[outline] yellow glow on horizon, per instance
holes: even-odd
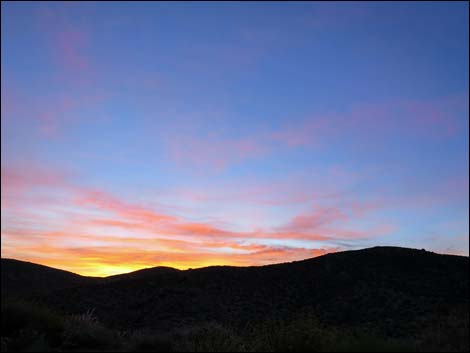
[[[93,266],[89,266],[85,269],[80,269],[69,267],[68,269],[64,267],[60,268],[83,276],[104,277],[128,273],[144,269],[159,267],[169,267],[180,270],[194,269],[212,266],[240,266],[240,264],[233,263],[229,261],[222,263],[216,260],[212,261],[206,260],[204,261],[198,261],[182,263],[178,262],[165,262],[157,264],[148,264],[144,265],[140,264],[127,264],[117,265],[97,264]]]
[[[146,266],[136,265],[130,264],[116,265],[96,264],[95,266],[91,266],[85,270],[70,270],[70,271],[83,276],[104,277],[121,274],[132,272],[145,268],[154,266]]]
[[[169,267],[181,270],[201,268],[211,266],[258,266],[305,259],[336,251],[336,249],[297,249],[291,250],[271,248],[259,250],[259,246],[252,246],[253,253],[238,253],[180,252],[158,252],[135,249],[121,248],[99,250],[95,249],[63,249],[41,245],[37,248],[25,248],[21,256],[17,256],[10,248],[2,248],[2,258],[11,258],[34,263],[57,269],[68,271],[83,276],[104,277],[132,272],[144,269],[159,267]],[[18,251],[18,247],[12,250]]]
[[[128,273],[140,270],[158,267],[169,267],[180,270],[194,269],[212,266],[250,266],[250,264],[243,264],[228,260],[222,262],[220,258],[189,261],[182,261],[154,263],[134,263],[112,264],[100,263],[92,261],[88,262],[77,262],[72,264],[42,259],[24,259],[17,258],[18,260],[31,262],[45,266],[74,273],[82,276],[99,277],[104,277]]]

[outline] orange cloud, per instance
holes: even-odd
[[[242,231],[214,225],[209,222],[195,222],[146,205],[132,203],[103,191],[74,185],[71,178],[65,174],[42,168],[30,166],[23,168],[2,168],[2,256],[19,258],[90,275],[103,275],[160,265],[182,268],[212,265],[256,265],[297,260],[336,250],[337,246],[319,246],[316,242],[334,244],[337,240],[367,238],[378,229],[363,231],[330,229],[337,223],[347,221],[349,216],[340,207],[316,207],[311,214],[298,215],[282,226],[271,229],[258,229],[251,231]],[[35,194],[38,189],[43,189],[49,198],[43,199],[40,208]],[[272,240],[281,245],[283,241],[300,242],[300,246],[272,245]],[[3,203],[3,190],[8,198],[17,199],[17,204]],[[53,198],[56,193],[61,198]]]
[[[105,210],[114,212],[118,214],[129,218],[152,223],[166,221],[173,221],[177,219],[175,217],[163,214],[158,214],[141,206],[134,205],[123,202],[102,191],[86,191],[76,199],[79,205],[90,205]]]
[[[132,271],[146,267],[163,266],[168,266],[180,269],[218,265],[244,266],[257,265],[294,261],[321,255],[339,250],[339,248],[325,248],[313,249],[278,247],[264,247],[250,253],[216,253],[204,251],[194,251],[190,253],[179,253],[164,251],[147,251],[140,249],[131,249],[123,247],[75,248],[69,248],[53,246],[34,246],[20,247],[22,256],[15,256],[17,258],[63,269],[84,275],[103,276]],[[8,250],[1,256],[8,257],[10,252]]]
[[[84,197],[77,199],[80,205],[90,204],[100,209],[113,212],[120,216],[120,220],[110,219],[94,219],[90,221],[92,225],[110,226],[127,230],[141,230],[153,234],[160,234],[179,235],[199,239],[236,239],[240,240],[247,239],[283,239],[306,240],[330,240],[341,237],[320,233],[321,226],[329,225],[339,221],[344,221],[349,218],[338,208],[319,208],[314,214],[297,216],[286,225],[273,230],[264,231],[260,230],[249,232],[232,231],[204,223],[189,222],[177,217],[155,212],[150,209],[126,203],[103,192],[86,192]],[[346,233],[346,238],[368,238],[371,232],[358,231]]]

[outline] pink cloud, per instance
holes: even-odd
[[[311,213],[303,215],[299,215],[293,218],[289,223],[279,229],[281,230],[295,232],[302,232],[314,230],[319,229],[325,225],[326,225],[338,222],[344,222],[350,218],[344,213],[342,209],[334,207],[318,207]]]
[[[91,205],[103,210],[116,212],[119,215],[146,222],[151,223],[166,221],[171,221],[175,220],[175,217],[163,214],[156,213],[144,207],[127,203],[120,200],[102,191],[86,191],[76,199],[78,205]]]
[[[60,60],[65,70],[73,72],[82,72],[88,70],[90,66],[89,60],[86,54],[86,49],[88,45],[88,36],[82,31],[72,29],[61,32],[57,34],[56,43]]]
[[[92,76],[92,68],[90,56],[91,37],[88,26],[82,20],[79,25],[77,22],[71,23],[70,18],[76,10],[72,6],[68,7],[62,6],[59,7],[48,4],[43,4],[38,9],[36,13],[36,25],[38,30],[43,36],[49,50],[49,54],[58,66],[58,73],[62,79],[71,80],[73,85],[89,83]]]
[[[461,126],[461,118],[468,109],[468,100],[459,96],[451,96],[431,101],[421,100],[399,100],[392,102],[357,104],[348,111],[341,113],[337,112],[323,115],[314,115],[284,128],[284,130],[272,133],[272,138],[292,148],[301,147],[317,148],[319,147],[326,148],[345,138],[367,144],[369,140],[376,142],[382,139],[399,136],[406,137],[410,136],[424,138],[449,138],[456,134]]]
[[[432,137],[439,137],[448,138],[458,133],[460,129],[464,127],[462,117],[468,117],[468,91],[467,94],[450,96],[443,99],[432,101],[407,101],[403,102],[403,107],[409,117],[410,125],[418,133],[423,133]]]
[[[300,148],[319,149],[325,150],[339,142],[346,140],[351,143],[351,148],[363,148],[371,144],[380,145],[389,139],[399,136],[403,138],[419,138],[424,139],[451,138],[463,128],[463,116],[468,116],[468,97],[458,95],[431,100],[399,100],[375,103],[362,103],[354,105],[348,110],[341,112],[330,112],[323,114],[314,114],[302,119],[289,118],[279,129],[259,131],[251,135],[238,138],[228,138],[220,134],[201,134],[194,130],[189,134],[168,137],[169,152],[174,161],[183,166],[198,167],[205,171],[210,170],[220,171],[231,165],[240,163],[247,160],[254,160],[271,156],[275,153],[280,153]]]
[[[241,250],[241,242],[252,241],[258,242],[269,239],[319,240],[324,241],[351,237],[362,238],[371,236],[366,230],[337,236],[341,232],[334,229],[325,232],[324,228],[347,219],[340,208],[317,208],[313,214],[296,216],[284,226],[277,229],[259,230],[244,232],[229,229],[206,222],[196,222],[161,211],[157,212],[152,208],[144,205],[131,203],[116,197],[102,190],[91,190],[87,188],[75,186],[64,174],[42,169],[29,168],[21,170],[4,168],[2,172],[2,181],[6,199],[16,199],[16,206],[4,201],[2,192],[2,211],[5,215],[5,225],[4,232],[10,234],[40,234],[39,229],[46,230],[42,234],[56,234],[60,231],[66,238],[69,233],[69,239],[74,240],[70,229],[93,233],[98,241],[101,234],[95,234],[98,225],[101,229],[107,229],[112,234],[115,228],[135,236],[156,237],[171,237],[175,240],[220,244],[219,248],[228,247]],[[60,199],[46,198],[39,208],[38,199],[34,196],[38,188],[43,188],[50,198],[48,190],[61,195]],[[54,212],[53,222],[43,211]],[[23,198],[18,198],[18,193],[22,194]],[[47,243],[47,237],[41,237]],[[118,242],[121,236],[116,236]],[[26,205],[27,209],[20,207]]]
[[[328,236],[298,234],[294,232],[268,232],[264,231],[248,232],[238,232],[225,229],[206,223],[185,221],[185,219],[156,212],[148,208],[127,203],[117,199],[103,192],[99,192],[100,197],[93,196],[91,199],[87,197],[78,199],[78,205],[91,204],[99,209],[106,211],[111,211],[119,215],[120,219],[116,221],[112,218],[108,219],[92,220],[90,224],[120,228],[126,230],[134,230],[138,229],[150,234],[161,234],[178,235],[195,239],[202,239],[209,240],[219,239],[225,241],[229,239],[271,238],[275,239],[284,238],[294,238],[297,236],[303,239],[328,239]]]
[[[394,229],[381,225],[364,230],[348,226],[348,221],[364,215],[374,210],[373,205],[359,203],[314,207],[311,212],[298,214],[279,227],[259,228],[247,231],[233,230],[223,222],[195,221],[168,212],[165,207],[158,209],[140,202],[131,202],[102,190],[79,186],[70,174],[31,164],[22,167],[10,166],[2,168],[2,256],[21,257],[30,261],[48,261],[48,265],[56,265],[56,260],[71,264],[83,261],[81,271],[89,271],[92,263],[96,266],[112,266],[104,271],[124,272],[123,267],[116,268],[111,265],[115,259],[120,259],[130,266],[142,267],[137,258],[146,257],[146,266],[155,266],[165,259],[165,264],[180,267],[197,267],[210,264],[256,265],[282,261],[298,260],[336,250],[341,241],[356,239],[365,239],[389,233]],[[296,247],[284,245],[268,245],[274,240],[278,243],[294,241],[303,244]],[[85,260],[96,257],[96,261]],[[321,242],[322,246],[318,247],[316,242]],[[3,202],[5,198],[13,202]]]
[[[25,195],[38,188],[46,188],[63,187],[66,183],[71,174],[67,172],[52,170],[44,167],[30,164],[18,164],[14,166],[2,166],[1,171],[2,202],[12,201],[20,195]]]

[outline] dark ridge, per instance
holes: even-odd
[[[127,273],[103,277],[103,282],[107,283],[111,282],[127,280],[138,279],[140,280],[156,276],[168,274],[174,274],[180,272],[180,270],[171,267],[159,266],[157,267],[147,268]]]
[[[1,289],[2,297],[5,295],[32,295],[40,293],[44,293],[60,289],[97,283],[100,279],[93,277],[89,277],[83,276],[70,272],[38,264],[12,259],[1,258]]]
[[[37,265],[2,259],[2,293],[28,293],[28,288],[40,289],[34,298],[64,313],[84,313],[91,309],[104,324],[120,329],[145,329],[166,330],[207,322],[215,322],[236,327],[243,327],[250,323],[264,320],[285,319],[303,312],[314,312],[324,323],[351,327],[368,326],[381,329],[388,336],[408,334],[418,328],[416,323],[421,318],[442,313],[451,309],[468,310],[468,284],[469,258],[464,256],[442,255],[422,250],[392,247],[377,247],[361,250],[340,252],[295,262],[263,266],[243,267],[217,266],[181,271],[175,269],[157,267],[105,278],[89,278]]]

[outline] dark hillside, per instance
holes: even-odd
[[[84,285],[76,288],[55,290],[41,297],[47,304],[66,312],[79,313],[94,309],[97,316],[108,325],[118,328],[141,328],[166,329],[210,321],[242,327],[253,321],[276,318],[283,319],[307,310],[314,311],[321,320],[330,324],[350,326],[363,325],[378,327],[388,334],[399,336],[413,330],[417,318],[447,311],[451,307],[468,305],[468,257],[442,255],[418,250],[388,247],[379,247],[369,249],[331,254],[303,261],[259,267],[237,267],[219,266],[183,271],[162,268],[148,269],[99,281],[92,285]]]
[[[350,350],[355,344],[358,349],[384,350],[396,351],[395,342],[414,350],[468,350],[469,257],[442,255],[422,250],[390,247],[377,247],[363,250],[341,252],[296,262],[256,267],[240,267],[218,266],[181,271],[163,266],[105,278],[82,277],[68,272],[14,260],[2,259],[2,297],[10,299],[26,298],[34,303],[32,309],[26,304],[8,304],[5,308],[8,317],[2,323],[2,330],[10,331],[7,341],[9,347],[18,340],[26,348],[20,328],[28,322],[38,323],[28,337],[36,343],[35,332],[42,330],[44,317],[65,332],[58,336],[56,328],[52,329],[50,344],[66,347],[70,339],[77,349],[86,344],[95,347],[99,342],[109,348],[118,346],[125,350],[126,344],[136,344],[139,348],[184,350],[197,351],[201,349],[194,346],[200,339],[216,351],[233,344],[231,350],[248,349],[277,351],[322,350]],[[37,305],[45,305],[46,311],[38,311]],[[17,322],[17,316],[24,317],[22,323]]]
[[[91,284],[99,281],[99,278],[87,277],[81,276],[74,273],[45,266],[28,262],[11,259],[5,259],[1,258],[1,289],[2,295],[29,296],[33,294],[50,292],[54,290]]]

